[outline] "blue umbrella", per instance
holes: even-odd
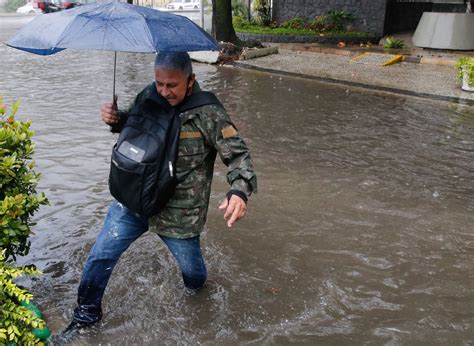
[[[219,46],[211,36],[189,19],[185,17],[144,7],[118,2],[101,2],[81,6],[68,10],[38,16],[15,34],[6,44],[11,47],[41,55],[50,55],[67,48],[88,49],[129,52],[192,51],[219,50]],[[115,80],[116,58],[115,53],[114,66],[114,96],[115,94]]]

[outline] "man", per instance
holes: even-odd
[[[247,197],[257,190],[256,179],[248,149],[222,106],[212,104],[192,109],[181,114],[181,128],[176,172],[179,183],[174,194],[165,207],[158,215],[148,218],[134,213],[115,200],[110,207],[102,229],[85,265],[78,293],[78,305],[74,312],[73,321],[66,331],[89,326],[99,321],[102,316],[101,300],[113,269],[122,253],[139,237],[149,229],[158,234],[176,259],[181,270],[184,284],[187,289],[194,292],[202,288],[207,278],[207,273],[200,247],[200,235],[206,221],[214,164],[217,152],[228,169],[227,179],[231,187],[226,198],[219,207],[223,210],[227,226],[231,227],[246,214]],[[163,52],[157,55],[155,63],[155,81],[138,94],[128,111],[119,111],[115,103],[104,104],[101,109],[102,120],[111,127],[113,132],[120,132],[126,121],[129,113],[137,110],[151,96],[164,98],[171,107],[179,108],[191,94],[199,92],[200,88],[192,71],[191,61],[187,53]]]

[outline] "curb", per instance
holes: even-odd
[[[314,76],[303,74],[279,70],[259,67],[247,64],[244,62],[236,61],[228,64],[234,67],[250,70],[254,70],[268,73],[277,74],[293,77],[319,81],[334,84],[345,85],[367,89],[369,90],[393,93],[400,95],[414,96],[426,99],[445,101],[462,104],[470,106],[474,106],[474,100],[459,97],[447,96],[418,92],[407,90],[394,88],[356,82],[325,77]]]

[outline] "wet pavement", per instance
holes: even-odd
[[[83,334],[75,344],[149,345],[204,344],[296,345],[389,344],[469,345],[473,343],[474,221],[474,108],[467,105],[393,94],[277,74],[239,69],[234,67],[195,64],[195,71],[204,88],[213,91],[220,97],[252,151],[259,180],[259,193],[251,198],[248,216],[229,231],[216,207],[227,191],[224,165],[217,163],[208,221],[202,240],[210,278],[206,288],[195,296],[186,295],[174,260],[154,234],[144,235],[126,253],[115,270],[104,299],[105,318],[98,328]],[[71,316],[82,266],[111,201],[107,183],[111,147],[116,139],[99,120],[99,105],[112,97],[112,53],[68,50],[46,58],[0,46],[0,51],[0,91],[6,104],[21,98],[20,118],[32,118],[35,134],[37,170],[43,174],[38,190],[45,192],[52,204],[39,210],[30,253],[23,261],[37,264],[44,274],[27,283],[54,333],[65,327]],[[119,54],[117,84],[120,106],[124,106],[152,78],[153,55]],[[8,23],[0,19],[0,41],[4,41],[23,23],[13,20]]]
[[[474,105],[474,92],[463,91],[460,86],[460,82],[456,80],[456,69],[452,64],[456,60],[451,56],[440,54],[436,59],[432,58],[432,63],[421,63],[403,62],[387,66],[374,63],[362,64],[351,60],[363,51],[352,51],[333,49],[325,49],[332,54],[284,49],[280,49],[279,54],[270,55],[256,59],[235,62],[239,66],[245,68],[254,68],[272,73],[283,73],[297,77],[309,78],[355,86],[365,87],[370,89],[424,97],[431,99],[439,99],[446,100]],[[390,55],[385,55],[388,61]]]

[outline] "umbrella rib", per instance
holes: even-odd
[[[109,29],[110,21],[111,16],[112,18],[112,13],[115,9],[116,8],[112,7],[112,12],[111,10],[109,13],[109,20],[106,21],[106,24],[104,34],[102,41],[102,49],[104,49],[104,45],[105,39],[107,35],[107,33]]]

